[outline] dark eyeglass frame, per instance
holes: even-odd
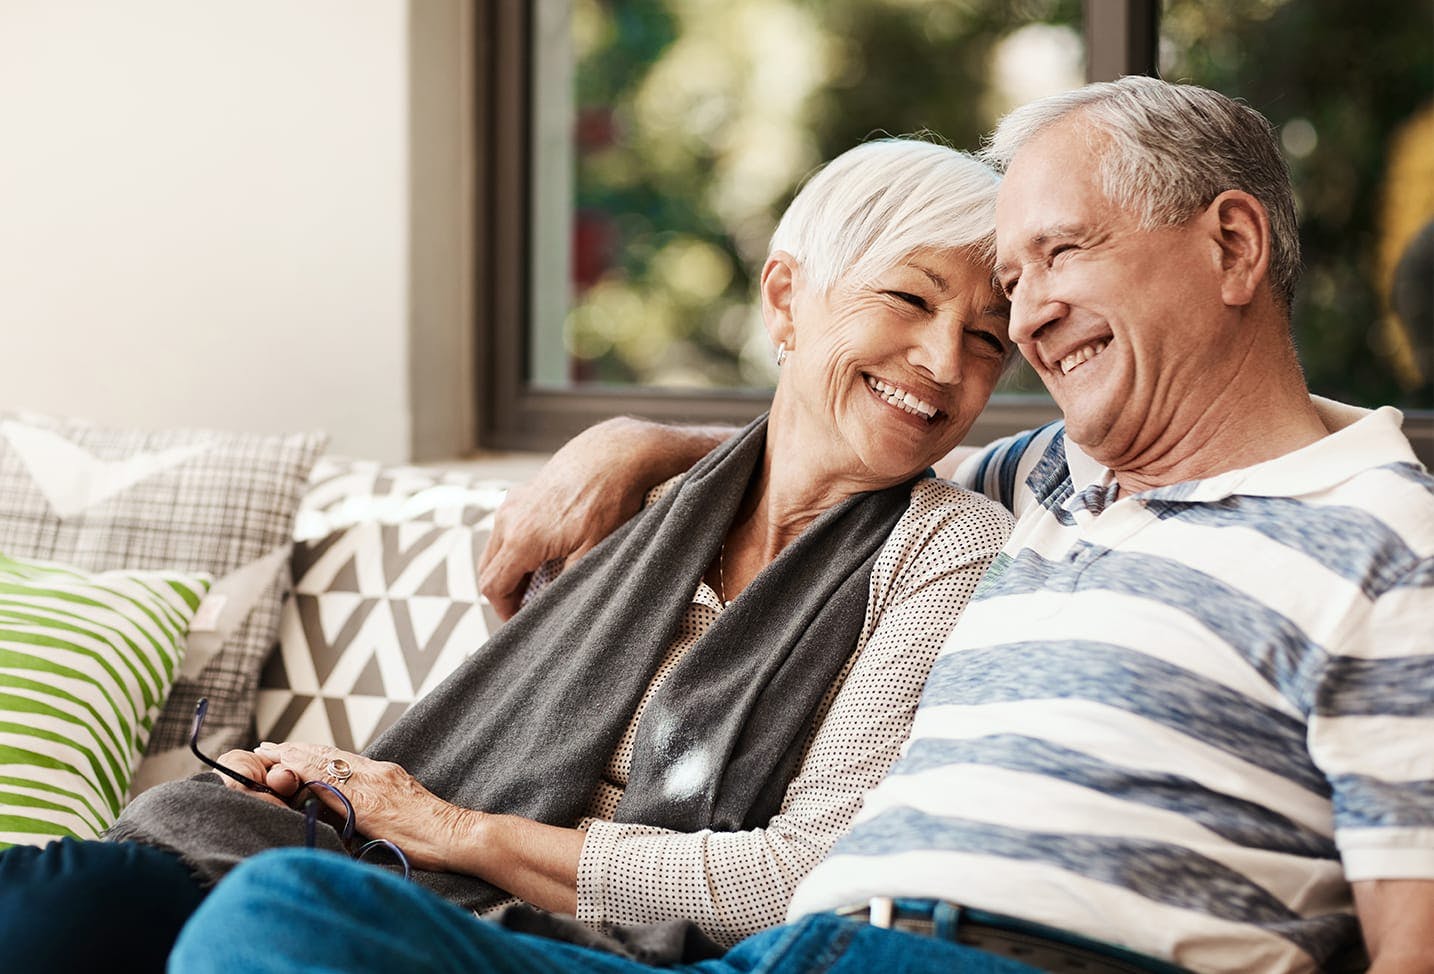
[[[406,880],[411,877],[411,868],[406,856],[395,843],[386,839],[369,839],[356,850],[351,848],[356,829],[356,816],[351,802],[336,786],[325,781],[313,780],[302,782],[294,796],[286,796],[264,783],[252,778],[209,757],[200,750],[198,743],[199,736],[208,708],[208,698],[200,698],[197,703],[189,739],[189,749],[197,759],[207,766],[250,789],[271,795],[288,804],[306,790],[310,792],[298,808],[305,816],[305,847],[315,848],[318,815],[326,807],[312,791],[322,789],[339,799],[345,811],[345,821],[338,831],[343,848],[356,860],[362,860],[368,853],[380,849],[388,851],[398,862]]]

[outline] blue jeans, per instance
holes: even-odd
[[[503,929],[383,870],[332,853],[289,849],[264,852],[240,865],[219,884],[183,930],[171,956],[170,970],[179,974],[244,971],[248,974],[325,971],[359,974],[401,971],[422,974],[479,974],[484,971],[535,974],[641,974],[653,969],[617,956]],[[938,939],[876,928],[824,913],[747,938],[721,958],[676,969],[695,974],[808,974],[936,974],[1040,974],[1029,966]]]
[[[135,843],[114,843],[66,838],[43,847],[17,846],[0,851],[0,968],[12,971],[114,971],[163,972],[167,955],[184,922],[203,899],[203,890],[177,856]]]

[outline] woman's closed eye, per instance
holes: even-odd
[[[908,292],[893,290],[886,290],[885,294],[921,310],[928,310],[929,306],[926,300],[920,296]]]

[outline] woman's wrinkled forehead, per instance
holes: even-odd
[[[892,274],[916,274],[942,293],[951,293],[955,288],[949,268],[955,266],[975,268],[983,282],[993,280],[994,260],[989,248],[979,245],[951,247],[938,244],[917,246],[892,260],[878,261],[860,258],[837,279],[842,283],[859,285],[871,283]]]

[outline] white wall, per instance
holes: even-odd
[[[25,408],[148,427],[182,424],[265,431],[327,429],[334,452],[392,460],[411,458],[415,439],[410,340],[419,299],[410,283],[425,270],[414,266],[410,7],[400,0],[0,0],[0,408]],[[468,398],[465,391],[427,412],[457,429]],[[462,301],[439,302],[445,334],[464,332]],[[456,91],[430,82],[426,87],[458,106]],[[429,26],[430,37],[452,46],[451,32]],[[440,268],[437,285],[453,290],[458,284]],[[453,18],[462,0],[435,8]],[[431,118],[445,106],[426,105],[416,112]]]

